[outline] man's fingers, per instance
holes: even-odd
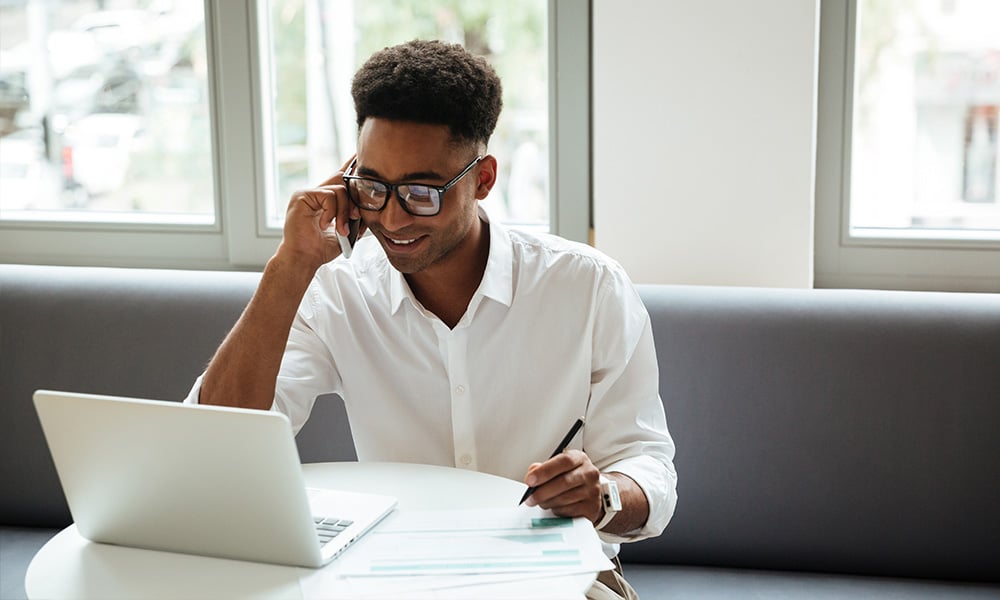
[[[297,216],[306,216],[316,218],[320,230],[324,230],[330,226],[336,216],[337,208],[339,203],[336,191],[331,189],[316,188],[316,189],[299,191],[294,194],[288,210],[287,218],[291,219]]]
[[[540,485],[545,482],[561,475],[589,462],[589,458],[582,451],[576,450],[569,450],[554,457],[542,463],[533,463],[529,468],[526,478],[526,483],[530,486]]]
[[[585,469],[575,469],[559,475],[539,485],[533,496],[535,502],[548,508],[542,504],[558,496],[569,495],[567,502],[574,502],[578,497],[573,494],[585,495],[589,493],[588,486],[598,486],[599,476],[593,476]]]
[[[575,478],[567,476],[555,480],[539,488],[532,496],[530,503],[552,511],[561,516],[581,516],[592,518],[595,510],[599,503],[599,485],[592,485],[584,478]]]
[[[599,472],[584,452],[577,450],[570,450],[542,463],[536,463],[530,466],[525,479],[529,486],[538,487],[528,501],[528,505],[549,509],[562,516],[581,516],[592,519],[596,508],[599,510],[600,495]]]
[[[349,234],[349,219],[360,219],[360,210],[350,201],[345,186],[330,185],[311,189],[298,191],[293,196],[289,211],[294,211],[296,202],[308,206],[307,211],[314,214],[322,213],[321,230],[329,227],[332,222],[336,221],[338,231],[345,236]]]
[[[334,214],[324,224],[323,228],[328,227],[335,218],[337,231],[342,235],[348,236],[350,232],[349,221],[353,219],[360,219],[359,211],[348,198],[345,182],[343,176],[356,158],[356,154],[350,156],[338,171],[322,183],[317,189],[334,193],[336,200],[333,205]],[[359,229],[359,238],[363,231]]]
[[[360,218],[359,210],[347,196],[346,188],[339,188],[338,191],[337,228],[340,233],[345,236],[349,236],[350,232],[350,228],[349,221],[355,218]],[[359,227],[359,238],[361,233]]]
[[[592,505],[588,499],[582,501],[566,505],[543,507],[548,509],[558,516],[575,518],[580,517],[590,518],[589,516],[593,509]]]
[[[526,484],[530,487],[536,485],[542,481],[541,477],[535,473],[542,464],[537,462],[531,464],[528,469],[524,480]]]

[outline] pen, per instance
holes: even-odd
[[[577,419],[555,450],[549,457],[551,459],[564,451],[576,434],[585,423],[584,419],[582,417]],[[524,503],[527,498],[536,491],[537,486],[533,486],[528,488],[521,499],[519,505]]]

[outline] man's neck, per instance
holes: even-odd
[[[479,220],[469,235],[468,242],[451,254],[448,259],[418,273],[404,275],[414,295],[424,308],[436,315],[450,328],[454,328],[464,315],[473,296],[480,285],[486,269],[490,247],[489,223]]]

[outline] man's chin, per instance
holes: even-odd
[[[387,253],[387,257],[392,267],[404,275],[416,273],[423,270],[427,266],[419,257],[411,257],[403,258]]]

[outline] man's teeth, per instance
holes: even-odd
[[[407,245],[412,243],[417,240],[415,239],[399,240],[391,238],[389,238],[394,244],[405,245]]]

